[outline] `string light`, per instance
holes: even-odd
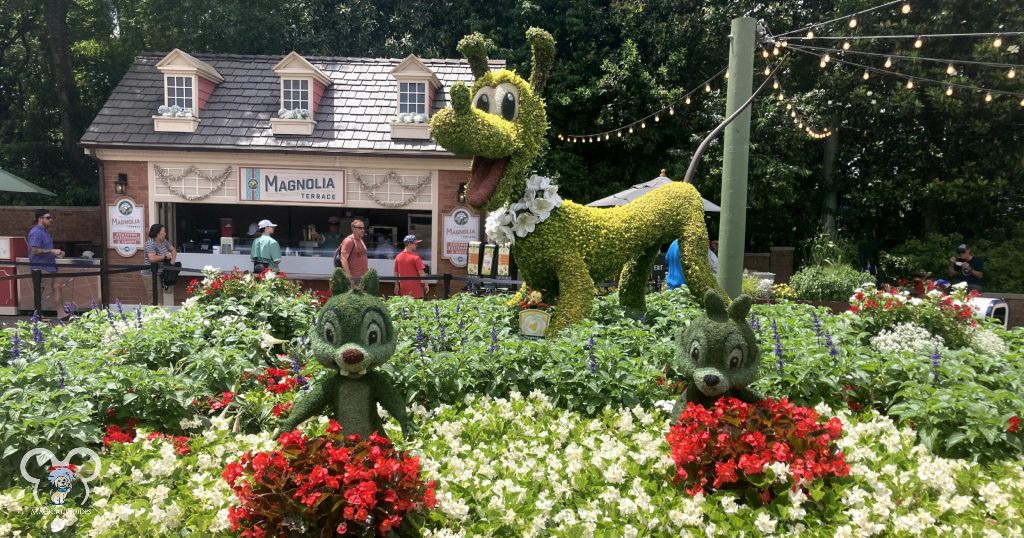
[[[660,120],[659,116],[656,114],[654,117],[654,121],[657,122],[661,121]]]
[[[945,92],[946,96],[952,96],[953,92],[953,87],[948,85]]]
[[[949,64],[946,70],[946,73],[951,76],[953,76],[957,74],[957,70],[953,64]]]
[[[777,90],[778,88],[779,90],[779,84],[777,80],[773,81],[773,89]]]
[[[985,102],[991,102],[993,98],[992,94],[989,92],[990,93],[986,93],[985,98],[984,97]]]
[[[628,133],[633,134],[634,130],[632,126],[631,127],[630,125]]]
[[[848,24],[850,28],[856,28],[858,22],[856,18],[857,17],[854,17],[850,19]]]
[[[842,48],[845,52],[845,50],[849,50],[851,47],[851,43],[848,41],[844,41],[842,45]]]
[[[914,48],[921,48],[923,45],[923,41],[921,37],[917,37],[913,44]]]
[[[725,73],[724,77],[725,79],[729,79],[729,74],[728,69]]]
[[[911,10],[911,6],[909,2],[907,2],[902,6],[901,11],[904,15],[909,14]]]
[[[770,55],[768,51],[766,50],[762,50],[762,57],[766,59],[769,58]]]
[[[610,138],[610,134],[606,134],[605,137],[605,139],[607,142]]]
[[[870,77],[869,73],[866,69],[861,77],[865,80],[868,80]]]
[[[686,105],[690,105],[691,103],[691,98],[688,96],[687,95],[685,102]]]
[[[885,68],[891,68],[893,63],[891,57],[887,57],[885,62],[884,65]]]
[[[646,124],[645,122],[641,122],[641,128],[646,128]]]
[[[710,93],[711,91],[711,89],[710,84],[706,84],[704,88],[705,93]]]
[[[1014,79],[1016,75],[1016,72],[1014,68],[1010,68],[1006,75],[1008,79]]]
[[[669,108],[669,116],[674,115],[674,109],[671,105]]]
[[[765,76],[771,75],[770,74],[771,72],[770,67],[768,67],[766,66],[763,72]]]
[[[617,131],[616,133],[618,138],[621,138],[622,134],[621,131]]]
[[[777,46],[775,46],[772,51],[772,54],[776,56],[779,55],[780,51],[779,47]]]
[[[993,40],[992,45],[995,48],[1000,48],[1002,44],[1002,40],[1001,36],[998,36]]]
[[[908,80],[906,84],[906,88],[909,89],[913,89],[914,87],[913,81],[912,80]]]
[[[792,104],[788,103],[786,105],[786,110],[790,110],[792,108]]]
[[[808,31],[806,35],[806,38],[809,39],[813,39],[814,37],[814,32],[812,31]]]
[[[1020,103],[1020,106],[1024,107],[1024,99],[1022,99]]]

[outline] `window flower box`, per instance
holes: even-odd
[[[429,123],[413,123],[391,122],[391,139],[406,139],[429,140],[430,136]]]
[[[171,132],[194,133],[200,121],[198,118],[190,116],[152,115],[154,123],[154,132]]]
[[[291,118],[271,118],[271,125],[274,136],[285,135],[298,135],[307,136],[311,135],[314,129],[316,123],[313,119]]]

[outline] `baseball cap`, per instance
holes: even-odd
[[[967,245],[965,244],[960,244],[957,248],[957,252],[960,253],[966,252],[968,249]]]
[[[258,228],[262,229],[268,227],[277,227],[277,225],[271,221],[267,219],[264,219],[258,222]]]
[[[416,243],[417,244],[422,242],[422,240],[418,239],[415,235],[411,234],[408,235],[403,238],[403,243],[408,244],[412,243]]]

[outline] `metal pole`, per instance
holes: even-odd
[[[159,295],[161,286],[158,273],[159,273],[159,268],[161,264],[158,262],[151,262],[150,270],[151,268],[152,296],[152,306],[160,306]],[[144,257],[149,256],[144,253]]]
[[[750,110],[746,109],[726,128],[724,137],[721,221],[720,232],[718,280],[723,289],[733,298],[741,293],[745,243],[745,214],[746,210],[750,131]],[[741,17],[732,20],[730,37],[729,78],[727,89],[726,117],[739,109],[751,95],[756,31],[756,20],[749,17]]]

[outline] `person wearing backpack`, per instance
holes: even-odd
[[[151,297],[153,292],[151,270],[154,264],[161,264],[165,267],[160,271],[160,280],[165,290],[173,286],[176,281],[181,263],[176,261],[177,252],[167,239],[167,229],[165,225],[155,222],[150,228],[148,234],[149,238],[144,245],[144,257],[146,268],[142,271],[142,275],[147,293],[146,298]]]

